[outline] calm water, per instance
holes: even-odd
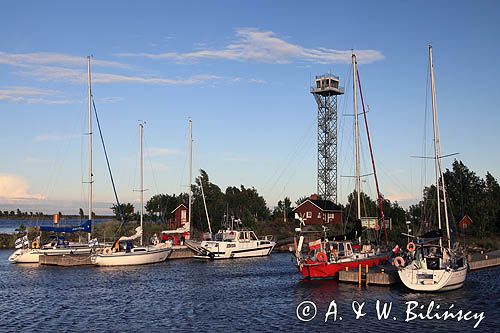
[[[455,309],[484,313],[485,317],[476,331],[500,332],[500,268],[469,273],[465,287],[461,290],[433,295],[412,293],[401,287],[362,287],[330,281],[300,281],[288,254],[275,254],[264,258],[206,262],[190,260],[178,260],[147,266],[102,268],[96,267],[82,267],[64,268],[33,265],[17,265],[8,263],[7,258],[11,251],[0,250],[0,331],[134,331],[198,331],[202,332],[249,331],[289,331],[293,332],[328,331],[412,331],[419,332],[472,331],[476,320],[465,321],[419,320],[404,322],[407,301],[415,301],[427,305],[433,300],[446,310],[453,304]],[[307,299],[317,305],[317,315],[311,322],[300,322],[296,315],[296,306]],[[378,321],[375,313],[375,301],[394,302],[390,319]],[[339,318],[334,322],[332,315],[326,324],[324,318],[331,300],[336,300]],[[356,321],[351,305],[353,300],[366,303],[364,308],[365,316]]]

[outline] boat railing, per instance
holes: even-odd
[[[263,236],[259,239],[261,240],[272,241],[274,237],[273,235],[266,235],[264,236]]]

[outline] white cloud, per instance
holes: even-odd
[[[95,98],[96,102],[103,103],[115,103],[123,101],[125,99],[122,97],[105,97],[101,98]]]
[[[268,82],[264,80],[251,78],[252,79],[247,80],[251,83],[258,84],[265,84]]]
[[[12,65],[12,66],[35,65],[47,65],[70,66],[82,67],[86,68],[87,58],[83,56],[76,56],[67,54],[44,52],[27,53],[13,54],[15,53],[0,52],[0,64]],[[119,68],[127,69],[132,67],[130,65],[118,62],[93,59],[91,61],[92,66]]]
[[[35,194],[29,193],[28,189],[28,185],[27,181],[23,178],[19,176],[10,174],[0,174],[0,200],[8,200],[6,201],[15,200],[27,200],[31,199],[40,200],[46,199],[40,194]]]
[[[214,75],[196,75],[185,78],[146,77],[134,75],[115,74],[107,73],[101,73],[97,72],[92,74],[92,82],[101,84],[124,83],[150,84],[157,85],[173,85],[177,86],[192,85],[197,85],[205,83],[220,81],[227,81],[231,82],[235,78],[227,78]],[[19,70],[19,74],[26,76],[35,77],[42,81],[58,81],[69,82],[77,84],[85,83],[87,79],[87,75],[85,71],[81,70],[59,67],[42,66],[37,68],[28,68]]]
[[[66,134],[51,132],[53,133],[48,133],[35,136],[34,141],[37,142],[46,142],[65,141],[69,141],[73,139],[77,138],[80,136],[70,134]]]
[[[40,104],[70,104],[77,102],[73,100],[63,99],[54,99],[53,96],[60,94],[60,91],[42,89],[31,87],[9,86],[11,87],[6,87],[0,88],[0,101],[4,101],[12,103]]]
[[[19,54],[0,52],[0,65],[2,64],[13,67],[15,74],[25,77],[34,78],[43,82],[60,82],[76,84],[82,84],[87,83],[86,57],[57,53],[47,53],[43,52]],[[154,77],[143,75],[123,73],[110,73],[104,69],[92,70],[92,83],[105,84],[121,83],[136,84],[183,86],[223,83],[232,83],[242,81],[237,77],[226,77],[209,74],[202,74],[185,77],[164,77],[158,76]],[[0,90],[0,100],[16,103],[43,104],[63,104],[78,103],[78,101],[63,99],[48,99],[42,97],[54,95],[59,92],[46,90],[30,91],[36,95],[27,95],[31,92],[26,89],[25,91],[12,92],[12,89],[4,91]],[[120,62],[97,60],[93,59],[92,65],[117,70],[129,69],[133,67]],[[261,83],[254,79],[249,83]]]
[[[220,49],[203,49],[186,53],[168,52],[159,54],[143,53],[121,53],[116,55],[123,57],[142,57],[152,59],[169,59],[178,62],[190,62],[206,59],[218,59],[238,61],[250,61],[281,64],[293,62],[314,62],[322,64],[345,63],[351,63],[352,50],[337,50],[323,47],[315,48],[308,48],[290,43],[276,36],[275,32],[269,31],[261,31],[257,29],[247,28],[240,28],[236,30],[236,41]],[[384,57],[381,52],[376,50],[355,50],[357,57],[359,63],[370,63],[384,59]]]
[[[150,157],[169,156],[176,156],[180,154],[180,152],[178,149],[164,148],[149,148],[148,151],[148,153]]]

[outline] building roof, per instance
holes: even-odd
[[[311,203],[319,208],[324,211],[341,211],[341,207],[338,205],[329,200],[309,199],[311,198],[307,199],[302,203],[293,210],[295,210],[307,202]]]
[[[187,210],[188,208],[182,203],[174,209],[171,213],[173,213],[180,208],[183,207]]]

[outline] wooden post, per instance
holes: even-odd
[[[358,286],[361,287],[362,283],[362,266],[363,265],[359,264],[358,269]]]
[[[365,272],[367,275],[369,271],[369,267],[367,264],[365,268]]]

